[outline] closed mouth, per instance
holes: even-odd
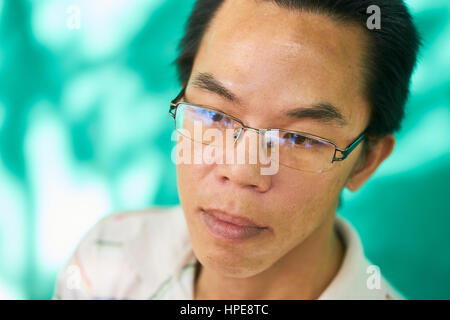
[[[221,210],[215,209],[204,209],[202,208],[201,210],[206,213],[213,215],[216,218],[220,220],[237,226],[251,228],[265,229],[266,227],[260,225],[247,218],[229,213]]]

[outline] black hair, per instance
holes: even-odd
[[[338,22],[360,25],[368,37],[366,52],[364,56],[364,92],[370,107],[370,119],[367,131],[368,139],[364,141],[362,154],[364,159],[373,144],[381,137],[399,130],[405,113],[405,107],[409,92],[411,75],[417,62],[418,51],[421,44],[421,39],[410,14],[403,0],[261,0],[272,2],[283,8],[321,14],[325,15]],[[197,0],[186,24],[185,32],[178,46],[179,54],[175,61],[179,80],[182,85],[186,85],[191,75],[194,60],[202,39],[218,9],[227,0]],[[380,28],[368,29],[367,22],[369,17],[368,8],[374,5],[379,7],[381,15],[381,23]],[[340,200],[338,209],[342,207]]]

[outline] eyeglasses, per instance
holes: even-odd
[[[319,173],[329,170],[335,161],[341,161],[347,158],[348,156],[366,136],[366,130],[347,147],[343,149],[338,147],[334,142],[311,134],[283,129],[260,129],[247,126],[240,120],[232,116],[209,107],[197,105],[180,100],[183,98],[186,88],[183,88],[176,98],[171,101],[170,105],[169,114],[174,118],[176,130],[182,135],[194,141],[206,144],[211,144],[211,142],[206,140],[203,136],[197,137],[194,133],[194,122],[200,123],[205,128],[212,128],[224,131],[228,129],[233,129],[235,141],[240,138],[242,130],[252,130],[265,137],[270,137],[268,145],[266,145],[269,149],[276,143],[279,147],[279,163],[284,166],[303,171]],[[337,157],[337,152],[341,152],[341,157]]]

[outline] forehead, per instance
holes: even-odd
[[[360,107],[366,103],[362,96],[362,55],[364,51],[364,33],[358,26],[340,24],[323,15],[292,10],[281,8],[269,1],[225,0],[204,36],[193,66],[193,71],[213,73],[221,82],[240,97],[244,98],[247,105],[257,104],[262,101],[286,110],[290,107],[313,104],[328,101],[339,107],[347,119],[364,118],[364,109]]]

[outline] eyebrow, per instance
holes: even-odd
[[[283,114],[288,117],[295,119],[304,119],[306,118],[315,120],[323,123],[344,126],[348,124],[348,122],[339,110],[332,104],[328,102],[322,102],[305,107],[299,107],[289,110]],[[218,95],[231,102],[240,104],[240,99],[233,93],[229,90],[218,80],[210,73],[198,73],[193,80],[193,86],[199,88],[209,91]]]

